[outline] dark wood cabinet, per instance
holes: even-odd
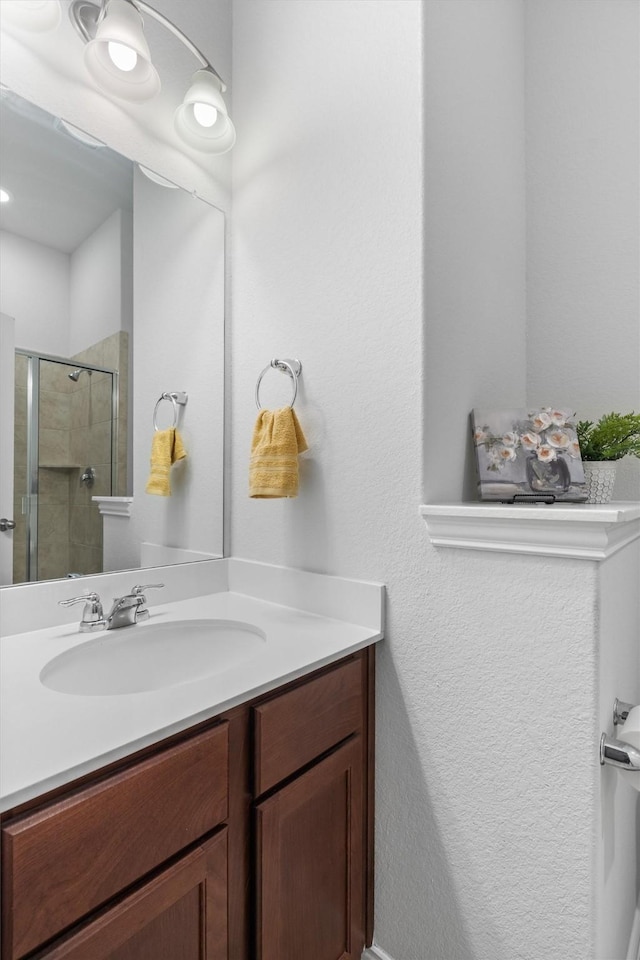
[[[7,915],[3,928],[3,956],[17,960],[96,909],[227,819],[227,723],[223,723],[171,746],[159,749],[151,756],[93,784],[65,793],[61,798],[7,822],[2,831],[3,903]]]
[[[354,960],[360,957],[364,946],[363,913],[363,832],[362,745],[359,735],[337,749],[308,770],[256,806],[257,957],[261,960]]]
[[[220,833],[184,856],[137,890],[126,896],[80,929],[40,955],[47,960],[227,960],[227,836],[224,828]]]
[[[372,937],[373,723],[373,648],[369,648],[181,734],[2,815],[2,960],[356,960]]]

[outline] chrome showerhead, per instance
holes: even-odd
[[[68,374],[69,379],[75,382],[77,382],[82,372],[86,372],[90,377],[93,371],[89,369],[81,368],[77,368]]]

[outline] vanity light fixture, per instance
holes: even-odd
[[[13,198],[11,193],[6,189],[0,187],[0,203],[4,204],[5,203],[9,203]]]
[[[199,151],[215,154],[227,152],[235,144],[235,131],[222,96],[226,86],[212,64],[178,27],[143,0],[101,0],[100,4],[87,0],[72,0],[69,11],[72,24],[85,42],[85,63],[95,82],[114,97],[140,102],[155,96],[160,90],[160,78],[151,60],[151,56],[143,30],[143,13],[157,21],[178,39],[200,63],[200,67],[193,76],[183,102],[175,112],[174,122],[177,132],[188,145]]]
[[[98,9],[98,16],[95,22],[95,33],[86,46],[84,54],[85,65],[98,85],[115,96],[134,101],[143,101],[154,97],[160,90],[160,78],[151,61],[151,55],[144,35],[142,17],[134,5],[127,0],[109,0],[108,4]],[[75,6],[77,17],[82,11],[87,12],[88,5],[84,2]]]

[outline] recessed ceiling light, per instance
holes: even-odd
[[[0,203],[8,203],[13,199],[12,195],[9,191],[4,188],[0,188]]]

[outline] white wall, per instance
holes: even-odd
[[[121,211],[117,211],[70,255],[5,231],[0,231],[0,261],[2,265],[2,283],[0,287],[0,302],[2,311],[16,318],[16,346],[60,356],[69,356],[78,353],[131,323],[131,306],[123,312],[123,284],[131,291],[131,280],[122,275],[123,241],[130,248],[131,228]]]
[[[640,4],[635,0],[534,0],[526,6],[527,79],[526,86],[527,130],[528,402],[571,403],[581,419],[595,419],[613,410],[623,413],[640,409],[640,127]],[[626,460],[619,469],[620,476],[615,497],[640,500],[640,460]]]
[[[224,216],[218,209],[183,192],[155,185],[137,170],[134,175],[134,216],[136,227],[134,238],[134,307],[135,323],[133,351],[135,394],[133,421],[134,483],[133,518],[138,539],[169,547],[186,548],[211,555],[222,555],[223,439],[224,415]],[[179,409],[179,428],[188,456],[171,470],[171,497],[148,495],[144,491],[148,476],[155,404],[163,392],[187,391],[188,405]],[[164,400],[156,413],[160,430],[173,424],[172,404]],[[167,245],[165,231],[170,227],[173,242]]]
[[[126,313],[126,320],[123,325],[123,286],[131,292],[131,257],[125,262],[123,258],[123,231],[132,232],[127,223],[131,216],[127,211],[117,210],[74,250],[70,258],[69,355],[75,355],[126,327],[130,322],[132,309],[130,304]]]
[[[232,377],[232,550],[236,555],[358,576],[364,557],[378,557],[382,545],[416,536],[415,511],[420,498],[421,325],[421,183],[420,3],[276,2],[237,3],[234,14],[234,106],[239,139],[234,154]],[[302,460],[302,495],[292,502],[248,500],[248,456],[255,415],[254,392],[257,375],[272,357],[299,357],[304,367],[297,407],[311,449]],[[291,393],[286,376],[271,371],[264,379],[264,404],[287,403]],[[368,575],[382,577],[384,571],[374,562],[366,564]]]
[[[0,261],[2,265],[2,283],[0,287],[0,310],[16,319],[16,346],[54,355],[68,355],[69,339],[69,282],[70,268],[68,255],[43,245],[4,231],[0,231]]]
[[[608,918],[596,910],[624,876],[633,885],[628,861],[608,886],[595,875],[600,773],[598,768],[601,574],[596,563],[439,550],[430,547],[417,512],[423,489],[446,500],[460,497],[466,412],[472,403],[491,397],[526,402],[525,327],[524,17],[523,4],[508,2],[273,0],[266,4],[236,0],[234,25],[234,104],[239,136],[234,155],[232,378],[232,554],[248,558],[386,582],[388,590],[387,630],[378,657],[376,941],[396,960],[584,960],[606,947]],[[270,356],[299,356],[304,366],[298,412],[312,449],[302,457],[301,495],[294,501],[250,501],[246,486],[255,379]],[[288,384],[273,373],[271,403],[286,402]],[[626,905],[616,912],[622,925],[629,919]]]
[[[424,301],[425,333],[424,389],[424,463],[425,495],[430,502],[476,498],[475,472],[468,419],[472,407],[499,408],[526,405],[524,54],[524,7],[514,0],[432,0],[424,5]]]

